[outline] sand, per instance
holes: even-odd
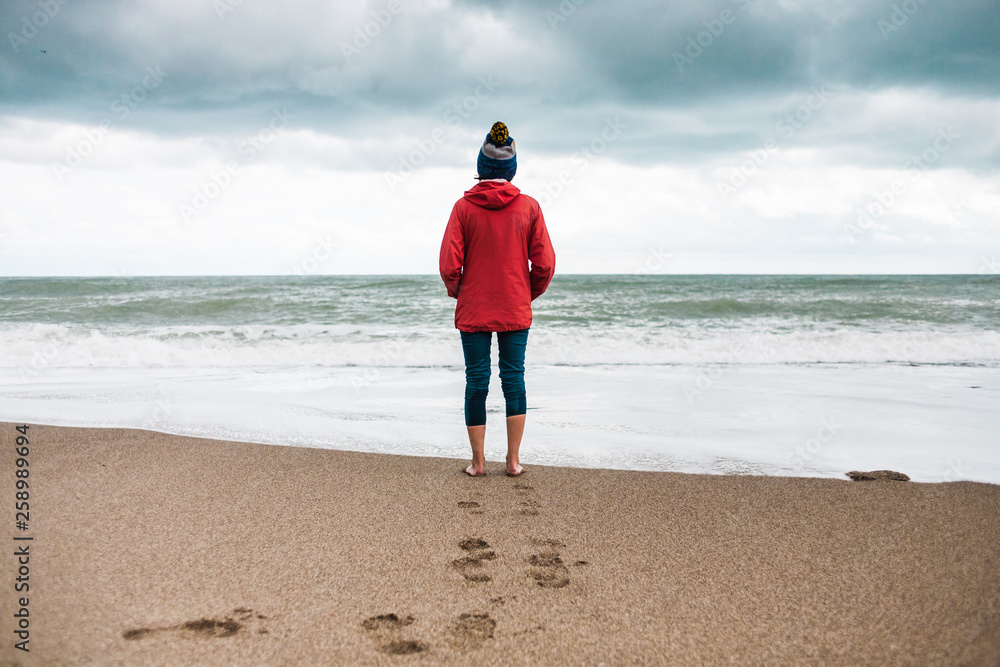
[[[518,479],[502,476],[502,463],[488,463],[488,477],[475,479],[460,474],[464,461],[215,441],[133,430],[30,426],[30,654],[14,650],[15,570],[13,514],[15,425],[0,424],[2,494],[8,545],[1,558],[0,665],[632,664],[1000,665],[1000,486],[967,482],[928,484],[898,481],[699,475],[532,466],[529,450],[522,454],[529,473]]]

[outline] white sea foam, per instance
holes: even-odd
[[[119,368],[173,368],[335,366],[415,367],[463,365],[459,333],[453,329],[388,329],[365,326],[215,326],[155,327],[141,330],[101,329],[59,324],[29,324],[0,326],[0,367],[33,369],[96,367]],[[854,329],[763,331],[730,328],[699,330],[693,328],[647,329],[621,327],[570,329],[550,329],[534,327],[529,335],[528,359],[535,364],[593,365],[598,364],[750,364],[773,363],[875,363],[886,362],[994,365],[1000,363],[1000,331],[874,331]]]
[[[1000,449],[995,445],[1000,426],[1000,370],[986,367],[851,364],[847,365],[617,366],[532,366],[527,369],[528,426],[521,452],[526,464],[678,471],[682,472],[843,477],[848,470],[895,469],[923,482],[966,480],[1000,483]],[[179,434],[233,440],[390,453],[463,458],[469,453],[463,418],[464,373],[458,368],[335,368],[301,367],[282,369],[52,369],[22,382],[15,369],[0,369],[0,420],[78,426],[141,428]],[[488,403],[487,458],[504,460],[504,406],[495,372]]]

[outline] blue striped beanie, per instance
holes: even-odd
[[[514,177],[517,168],[516,153],[516,144],[509,134],[507,126],[499,121],[494,123],[484,142],[478,155],[477,166],[478,175],[480,179],[504,179],[510,181]]]

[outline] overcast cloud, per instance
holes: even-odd
[[[1000,6],[997,2],[732,0],[718,2],[429,0],[346,2],[254,0],[5,0],[0,7],[0,177],[5,185],[0,215],[0,275],[280,274],[289,273],[436,273],[438,245],[452,204],[474,181],[476,151],[493,121],[504,120],[518,143],[519,169],[514,183],[542,202],[562,272],[755,273],[1000,272]]]

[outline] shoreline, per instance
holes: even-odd
[[[967,480],[1000,484],[1000,451],[994,446],[997,427],[995,404],[1000,392],[1000,377],[993,369],[865,366],[736,366],[708,373],[722,373],[702,395],[685,398],[685,392],[708,381],[705,370],[695,365],[665,373],[661,367],[558,366],[526,369],[525,380],[532,392],[525,443],[528,463],[573,467],[842,478],[850,470],[894,469],[922,482]],[[460,371],[386,366],[370,384],[355,388],[350,380],[366,371],[350,367],[337,372],[319,368],[171,369],[52,368],[26,384],[7,372],[1,417],[80,427],[144,428],[215,439],[412,455],[463,458],[469,455],[461,399],[465,379]],[[487,432],[487,456],[503,458],[503,409],[500,388],[492,385]],[[831,437],[824,420],[838,428]]]
[[[31,425],[32,652],[25,655],[4,640],[0,662],[16,664],[387,664],[404,659],[428,664],[658,662],[676,663],[995,664],[1000,658],[1000,486],[978,482],[855,482],[830,478],[702,474],[528,465],[523,478],[505,478],[501,463],[487,462],[487,478],[466,478],[461,460],[216,440],[144,430]],[[0,423],[5,494],[13,494],[14,423]],[[9,590],[0,597],[3,636],[10,636],[14,600]],[[6,555],[0,564],[3,581],[14,580],[14,558]]]
[[[897,462],[872,460],[867,465],[855,464],[853,469],[846,465],[841,469],[801,468],[781,468],[765,460],[753,460],[719,454],[711,455],[700,453],[701,459],[679,455],[672,463],[680,463],[679,468],[657,467],[646,462],[649,467],[612,467],[607,457],[592,462],[580,459],[564,462],[545,460],[544,456],[552,453],[535,451],[535,458],[542,457],[542,462],[530,462],[534,466],[588,470],[612,470],[626,472],[669,473],[692,475],[769,477],[840,480],[848,480],[854,467],[864,471],[892,467],[918,483],[935,484],[955,482],[969,482],[1000,486],[1000,482],[988,479],[959,476],[969,473],[968,466],[951,460],[938,466],[947,469],[942,479],[927,479],[926,475],[907,466],[898,466]],[[391,456],[443,459],[459,461],[469,459],[467,441],[462,447],[462,456],[453,456],[452,452],[416,453],[409,451],[380,451],[370,448],[345,449],[327,442],[307,444],[312,438],[307,434],[299,433],[289,434],[287,443],[269,441],[265,434],[259,439],[242,439],[231,434],[210,435],[175,432],[152,426],[134,425],[99,425],[72,423],[65,423],[33,421],[34,425],[60,429],[125,430],[205,441],[352,452]],[[503,462],[496,444],[492,453],[488,442],[486,462]],[[502,422],[493,425],[493,430],[504,428]],[[535,434],[534,438],[545,438],[544,434]],[[0,424],[11,423],[0,418]],[[463,427],[461,437],[466,438]]]

